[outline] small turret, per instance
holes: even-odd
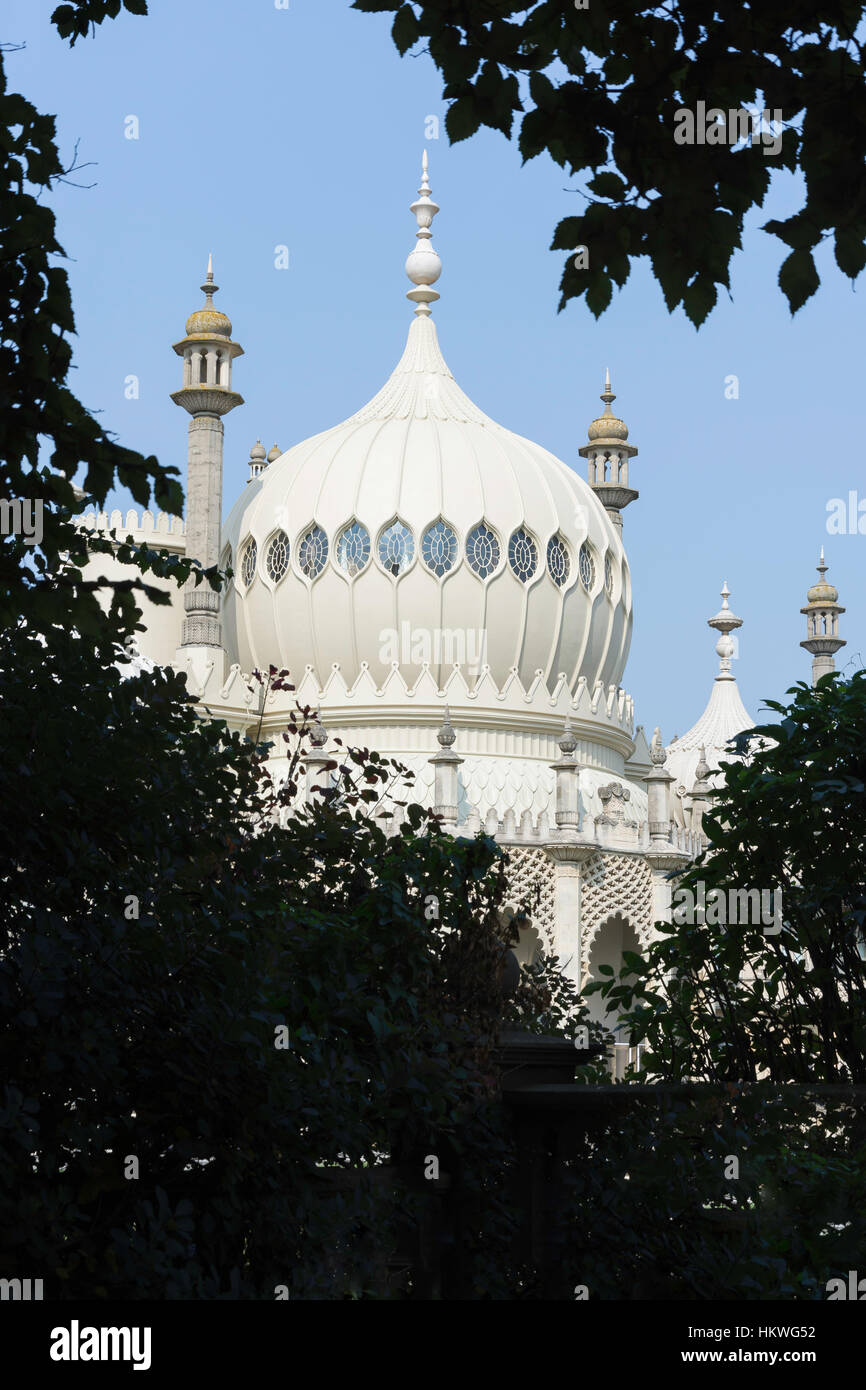
[[[611,388],[609,369],[605,376],[605,383],[601,398],[605,403],[604,413],[590,424],[588,432],[589,443],[581,447],[578,452],[588,462],[588,481],[616,527],[622,531],[622,510],[640,495],[637,491],[629,487],[629,460],[638,454],[637,448],[628,443],[628,428],[623,420],[613,415],[610,404],[617,398]]]
[[[824,550],[822,545],[818,569],[820,581],[809,588],[807,595],[807,605],[800,610],[807,618],[807,638],[799,644],[813,655],[812,670],[812,686],[816,686],[821,677],[835,671],[834,654],[847,642],[838,636],[838,616],[846,611],[838,602],[838,590],[824,579],[828,568],[824,559]]]

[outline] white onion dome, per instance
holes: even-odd
[[[377,395],[347,420],[287,450],[248,482],[223,528],[223,561],[231,561],[236,576],[224,599],[223,632],[229,660],[245,670],[286,667],[298,681],[309,662],[323,687],[336,664],[348,686],[367,668],[380,689],[396,663],[410,686],[427,663],[440,688],[456,663],[475,680],[486,664],[500,691],[515,670],[527,691],[540,673],[551,691],[562,672],[573,693],[583,676],[589,687],[619,685],[627,658],[632,626],[631,581],[621,537],[588,483],[546,449],[510,431],[482,412],[458,386],[441,353],[429,306],[440,297],[431,286],[440,272],[430,259],[430,224],[437,207],[429,197],[425,156],[423,180],[416,205],[418,249],[406,261],[416,310],[403,355]]]

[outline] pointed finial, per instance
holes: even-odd
[[[661,766],[666,762],[667,754],[661,739],[660,727],[656,725],[650,747],[650,754],[652,763],[656,766]]]
[[[818,572],[821,574],[822,579],[828,568],[825,562],[823,544],[821,548],[819,565],[817,567]]]
[[[207,270],[205,281],[200,287],[202,291],[206,296],[206,303],[205,307],[213,307],[213,294],[217,292],[219,288],[214,282],[212,253],[209,253]]]
[[[728,601],[730,591],[725,580],[721,589],[722,606],[718,613],[707,621],[709,626],[717,630],[726,638],[731,631],[743,625],[743,620],[730,611]],[[733,651],[733,643],[728,639],[730,650],[728,657]],[[716,650],[721,655],[720,649],[721,641],[717,646]]]
[[[328,737],[327,732],[321,721],[321,711],[319,706],[317,706],[315,720],[310,727],[310,739],[313,747],[320,748],[324,746]]]
[[[605,408],[604,415],[612,415],[611,404],[616,398],[616,394],[612,392],[609,368],[606,368],[604,389],[600,397],[605,404]]]
[[[446,703],[443,722],[437,734],[437,740],[444,749],[452,746],[457,738],[451,723],[450,708]]]
[[[433,218],[440,209],[430,196],[427,152],[425,147],[422,158],[422,180],[418,190],[419,198],[410,205],[418,223],[417,244],[407,258],[405,265],[406,274],[416,287],[407,293],[407,297],[416,303],[415,315],[420,316],[430,316],[430,304],[439,299],[439,293],[431,288],[441,273],[441,260],[430,243],[432,236],[431,229]]]
[[[710,770],[705,758],[706,750],[705,745],[701,745],[699,760],[695,771],[696,783],[703,783],[709,775]]]
[[[577,746],[577,741],[574,735],[571,723],[570,716],[565,716],[563,735],[559,741],[559,747],[562,752],[564,757],[571,758],[575,751]]]

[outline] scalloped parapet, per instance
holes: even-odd
[[[407,715],[434,718],[440,725],[445,704],[462,723],[510,726],[512,716],[536,715],[550,720],[550,727],[560,729],[565,717],[610,730],[631,739],[634,725],[634,701],[622,688],[597,682],[592,691],[582,676],[572,697],[564,673],[551,693],[540,670],[527,691],[513,667],[504,685],[498,689],[486,664],[478,675],[468,675],[456,664],[441,688],[425,662],[415,683],[409,684],[396,662],[382,685],[378,687],[365,661],[358,677],[350,686],[336,663],[322,686],[310,664],[296,682],[296,693],[270,691],[266,703],[266,712],[276,714],[299,703],[331,710],[337,718],[341,710],[354,716],[361,712],[375,720],[377,709],[393,718],[395,705],[402,706]],[[195,692],[200,697],[240,709],[258,709],[258,694],[249,692],[249,677],[235,663],[221,689]]]
[[[185,525],[182,518],[172,516],[162,511],[155,514],[147,508],[140,514],[133,508],[124,513],[119,509],[113,509],[110,513],[91,511],[73,517],[74,523],[95,533],[117,531],[117,541],[123,540],[130,534],[138,542],[149,543],[156,540],[169,549],[185,550]]]

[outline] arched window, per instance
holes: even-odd
[[[336,550],[337,562],[344,571],[353,577],[361,572],[367,565],[371,552],[370,536],[365,527],[355,520],[345,527],[338,538]]]
[[[385,570],[396,577],[402,574],[411,564],[414,557],[414,540],[410,531],[401,521],[397,520],[381,533],[378,544],[378,553],[380,562]]]
[[[307,578],[314,579],[321,573],[325,566],[328,555],[328,542],[326,534],[320,526],[314,525],[302,536],[298,549],[298,567]]]
[[[530,534],[525,529],[519,528],[512,536],[509,542],[508,551],[509,563],[513,572],[522,583],[527,583],[532,577],[537,569],[538,557],[537,547]]]
[[[257,563],[257,546],[254,539],[249,539],[242,553],[241,566],[241,576],[244,586],[248,588],[251,584],[255,576]]]
[[[199,370],[199,384],[206,384],[207,378],[207,360],[206,353],[202,351],[199,357],[199,361],[200,365]]]
[[[612,563],[609,555],[605,555],[604,563],[605,589],[609,596],[612,596],[614,583],[614,575]]]
[[[290,550],[288,538],[284,531],[280,530],[275,533],[269,544],[266,552],[265,565],[267,573],[272,582],[276,584],[285,576],[289,567]]]
[[[500,561],[500,548],[497,536],[483,523],[479,523],[469,532],[466,542],[466,554],[470,567],[480,578],[485,579],[497,569]]]
[[[437,577],[441,577],[453,568],[457,558],[458,544],[456,535],[452,528],[440,518],[426,530],[422,538],[421,548],[422,558],[425,564]]]
[[[581,583],[587,592],[591,592],[595,579],[595,564],[589,547],[585,541],[580,547],[579,556],[579,574]]]
[[[566,583],[570,572],[570,563],[568,553],[564,543],[558,534],[550,538],[547,548],[547,566],[549,574],[556,584],[561,587]]]

